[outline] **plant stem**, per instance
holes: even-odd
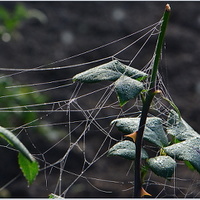
[[[141,179],[141,152],[143,136],[145,126],[148,112],[153,99],[155,95],[155,90],[157,75],[160,58],[165,35],[166,29],[168,22],[171,9],[169,5],[170,4],[167,4],[162,18],[162,22],[159,35],[158,38],[155,51],[153,65],[152,69],[150,87],[148,91],[144,102],[143,105],[141,117],[139,127],[137,134],[135,145],[136,145],[135,169],[135,173],[134,182],[135,186],[134,187],[134,197],[137,198],[141,197],[142,182]]]

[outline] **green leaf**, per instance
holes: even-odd
[[[199,172],[200,172],[200,137],[193,137],[195,138],[188,139],[182,142],[171,145],[163,148],[166,153],[173,158],[175,158],[179,160],[188,161],[189,161],[192,166]]]
[[[115,124],[116,127],[121,131],[128,134],[132,133],[138,130],[138,129],[140,118],[120,118],[113,120],[111,123],[111,125]]]
[[[39,167],[37,162],[36,161],[32,162],[23,155],[24,154],[19,153],[18,158],[18,162],[25,178],[26,178],[30,186],[31,183],[32,185],[32,183],[35,179],[38,173]]]
[[[147,75],[147,74],[141,71],[128,66],[123,64],[117,60],[112,60],[114,61],[111,61],[102,65],[95,67],[85,71],[78,74],[73,77],[73,81],[79,81],[87,83],[92,83],[106,80],[111,81],[115,81],[123,75],[126,75],[134,79],[138,79],[142,77],[146,77]]]
[[[177,113],[173,110],[171,110],[168,117],[168,122],[167,133],[172,135],[176,137],[179,141],[183,141],[190,138],[195,137],[200,137],[200,135],[195,131],[194,130],[186,121],[179,117],[179,114]]]
[[[148,134],[148,138],[146,135],[146,140],[148,140],[148,141],[153,143],[156,144],[161,147],[169,145],[168,144],[168,139],[166,133],[163,128],[163,122],[161,118],[155,117],[147,117],[147,121],[146,124],[147,130],[150,129],[149,133]],[[151,137],[153,138],[155,139],[151,139]]]
[[[135,143],[132,143],[134,142],[128,140],[124,140],[124,141],[119,142],[109,149],[108,154],[108,156],[119,156],[126,159],[133,160],[135,159]],[[148,155],[144,149],[142,149],[142,159],[147,159],[148,157]]]
[[[156,156],[158,157],[151,158],[147,161],[150,169],[157,175],[162,177],[167,178],[172,177],[173,174],[176,166],[176,164],[175,160],[168,156]]]
[[[122,106],[129,101],[129,100],[134,98],[138,96],[139,94],[143,89],[144,88],[142,83],[127,76],[122,75],[115,83],[115,88],[120,104],[120,106]]]
[[[144,132],[144,139],[160,147],[166,146],[168,145],[168,141],[167,136],[163,128],[162,121],[163,120],[157,117],[148,117],[147,120]],[[110,123],[113,124],[115,124],[118,129],[123,132],[129,134],[134,132],[138,130],[139,126],[140,118],[121,118],[114,120]]]
[[[61,197],[52,193],[49,195],[49,199],[65,199]]]
[[[107,69],[92,68],[92,69],[86,71],[76,75],[76,76],[73,77],[73,80],[76,81],[76,80],[86,83],[93,83],[101,81],[109,80],[110,81],[114,81],[118,79],[121,75],[121,73],[117,72]]]
[[[31,155],[27,149],[21,142],[13,133],[6,129],[0,126],[0,136],[4,139],[10,144],[14,147],[26,157],[29,161],[34,162],[35,162],[35,160],[33,156]]]
[[[192,171],[196,170],[195,169],[191,164],[189,161],[185,160],[184,162],[187,167]]]

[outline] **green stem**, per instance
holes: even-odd
[[[167,4],[163,15],[162,22],[159,35],[156,46],[155,53],[152,70],[151,77],[150,87],[147,93],[146,98],[143,104],[142,112],[139,127],[137,134],[135,145],[136,145],[135,169],[135,173],[134,182],[135,183],[134,190],[134,197],[136,198],[141,197],[142,182],[141,179],[141,154],[143,135],[145,126],[148,112],[153,99],[155,95],[155,90],[157,75],[159,63],[161,55],[162,48],[167,25],[168,23],[170,12],[171,10],[169,4]]]

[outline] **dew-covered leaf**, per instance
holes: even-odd
[[[168,145],[168,141],[167,136],[163,128],[162,121],[163,120],[157,117],[148,117],[147,120],[144,132],[144,139],[160,147],[166,146]],[[111,124],[115,124],[118,129],[123,132],[129,134],[134,132],[138,130],[139,126],[140,118],[118,118],[120,119],[113,120]]]
[[[128,140],[124,140],[124,141],[119,142],[109,149],[108,154],[108,156],[118,156],[122,157],[126,159],[133,160],[135,159],[135,143],[132,143],[134,142]],[[148,155],[144,149],[142,149],[142,159],[147,159],[148,157]]]
[[[111,122],[111,126],[112,124],[116,124],[115,125],[118,129],[124,133],[129,134],[134,132],[138,130],[138,129],[140,118],[119,118],[114,120]]]
[[[150,168],[156,175],[166,178],[172,177],[173,174],[176,166],[176,164],[175,160],[168,156],[156,156],[158,157],[151,158],[147,161]]]
[[[74,76],[73,79],[75,81],[79,81],[89,83],[97,82],[105,80],[112,81],[116,81],[121,75],[125,75],[130,77],[134,79],[140,79],[140,80],[144,79],[142,78],[147,76],[147,74],[141,71],[123,64],[117,60],[114,60],[96,67],[90,69],[80,73]]]
[[[165,131],[164,130],[163,126],[163,122],[161,118],[155,117],[148,117],[147,119],[146,126],[147,128],[151,130],[150,132],[149,130],[149,138],[148,136],[147,140],[153,143],[158,145],[159,146],[167,146],[168,144],[168,139]],[[156,137],[155,140],[151,141],[151,137],[154,137],[151,135],[153,131],[154,134],[153,135],[157,134],[156,135],[157,137],[160,142],[156,143]],[[160,144],[160,145],[157,144],[161,143]]]
[[[164,151],[170,156],[179,160],[188,161],[189,161],[192,166],[199,172],[200,172],[200,137],[193,137],[193,138],[185,140],[185,141],[171,145],[167,147],[164,147]]]
[[[86,83],[93,83],[101,81],[109,80],[110,81],[114,81],[118,79],[121,75],[121,73],[108,69],[97,68],[93,68],[91,69],[78,74],[72,78],[75,82],[77,80]]]
[[[179,117],[179,115],[173,110],[171,110],[169,115],[168,118],[168,123],[167,132],[172,135],[176,137],[179,141],[183,141],[190,138],[195,137],[200,137],[200,135],[195,131],[194,130],[186,121]]]
[[[24,176],[28,182],[30,186],[31,183],[32,185],[32,183],[35,179],[38,174],[39,168],[38,163],[36,161],[32,162],[23,155],[24,154],[19,153],[18,160],[18,162],[22,171]]]
[[[143,85],[142,83],[127,76],[122,75],[115,83],[115,88],[120,104],[120,106],[122,106],[130,100],[138,96],[139,94],[143,89]]]

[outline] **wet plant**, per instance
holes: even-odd
[[[39,167],[38,163],[25,146],[15,134],[9,129],[3,128],[6,127],[19,126],[20,123],[26,123],[30,120],[33,121],[37,115],[31,111],[27,112],[21,112],[20,107],[23,103],[31,102],[35,102],[40,103],[45,102],[46,98],[45,96],[38,93],[33,93],[33,90],[25,86],[20,88],[17,87],[9,88],[10,85],[16,85],[12,78],[5,78],[1,78],[0,83],[1,109],[1,111],[8,108],[10,112],[0,112],[0,136],[5,142],[9,144],[9,148],[13,149],[14,151],[18,151],[18,163],[22,171],[24,176],[28,182],[29,185],[34,181],[39,171]],[[12,113],[17,106],[20,112],[16,112]],[[38,128],[37,132],[41,131]],[[16,97],[15,94],[19,94]],[[9,98],[3,98],[7,96]]]
[[[134,161],[134,197],[142,197],[150,194],[144,190],[144,184],[145,176],[149,170],[156,174],[156,175],[170,180],[177,166],[177,160],[184,161],[188,167],[200,172],[200,135],[191,128],[183,119],[176,105],[168,98],[164,96],[161,90],[157,89],[157,82],[158,70],[167,26],[171,10],[170,6],[167,4],[162,18],[156,46],[151,63],[151,73],[149,74],[129,66],[114,58],[109,62],[90,69],[80,73],[74,76],[72,80],[84,83],[94,83],[102,81],[112,81],[114,89],[116,92],[120,106],[124,106],[129,101],[137,98],[141,100],[141,110],[139,116],[126,118],[117,118],[110,123],[115,126],[125,134],[124,140],[117,143],[109,149],[108,156],[117,156]],[[151,114],[154,110],[153,99],[158,95],[167,103],[172,107],[167,112],[167,119],[164,120],[160,115],[154,116]],[[149,152],[145,149],[144,142],[147,141],[159,149],[159,153],[153,157],[149,157]]]

